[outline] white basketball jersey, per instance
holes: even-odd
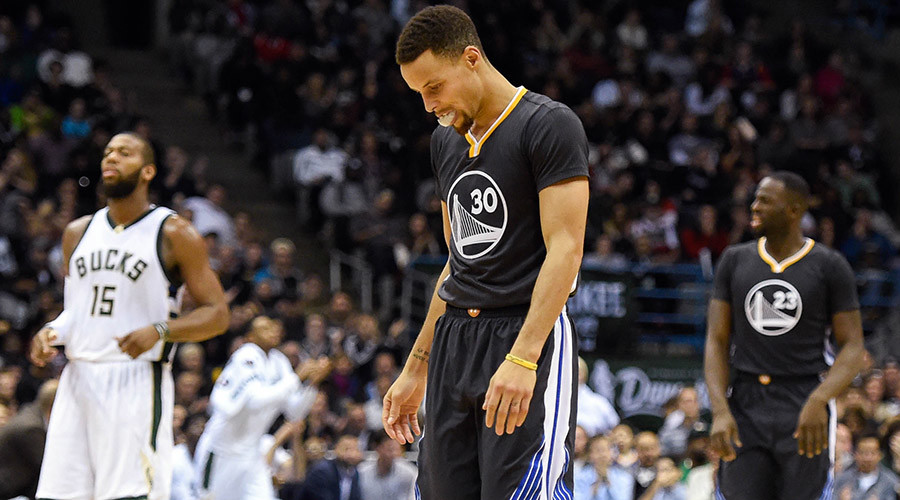
[[[290,421],[301,420],[307,416],[315,400],[318,391],[313,387],[300,383],[286,356],[275,348],[266,353],[256,344],[248,342],[235,351],[218,378],[210,396],[211,417],[200,440],[203,446],[198,445],[198,449],[215,451],[219,455],[237,455],[250,456],[258,450],[260,441],[278,415],[284,413]]]
[[[70,338],[66,340],[66,356],[72,359],[91,361],[122,361],[132,359],[121,351],[116,340],[137,329],[169,319],[172,307],[169,295],[170,283],[165,273],[160,253],[163,222],[175,212],[167,208],[151,206],[150,210],[129,225],[116,228],[109,216],[109,208],[104,208],[95,213],[71,255],[64,290],[64,308],[72,313],[73,321]],[[137,359],[151,361],[162,360],[164,342],[160,341]]]

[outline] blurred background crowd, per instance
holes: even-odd
[[[208,397],[217,374],[260,314],[279,320],[285,331],[281,349],[295,365],[327,357],[332,369],[307,420],[286,424],[269,456],[283,498],[331,498],[303,486],[307,469],[323,459],[402,472],[416,452],[386,442],[380,431],[381,399],[401,367],[418,326],[402,319],[393,303],[375,312],[361,308],[353,291],[332,290],[325,265],[297,250],[313,245],[360,256],[379,282],[396,285],[415,259],[446,255],[438,200],[431,177],[428,144],[435,123],[402,80],[393,60],[393,45],[402,23],[427,3],[414,0],[173,0],[167,14],[170,36],[166,52],[173,78],[202,99],[211,129],[249,159],[246,168],[265,172],[271,181],[271,197],[295,204],[296,220],[308,244],[263,229],[258,214],[234,211],[228,199],[245,195],[223,187],[205,154],[159,140],[153,123],[136,106],[129,90],[114,83],[115,67],[81,49],[73,24],[38,4],[0,7],[0,455],[12,420],[30,405],[41,406],[41,385],[59,375],[65,357],[42,369],[25,358],[30,337],[62,309],[61,232],[67,223],[106,204],[97,190],[102,149],[113,134],[131,129],[154,145],[159,172],[152,186],[154,202],[174,208],[200,230],[233,309],[227,333],[205,343],[179,346],[176,358],[176,438],[187,464],[207,418]],[[585,262],[616,269],[636,264],[713,263],[727,245],[751,239],[748,211],[757,180],[774,169],[800,172],[812,185],[813,203],[803,229],[820,243],[841,250],[858,272],[892,269],[900,243],[891,172],[877,143],[881,130],[865,79],[866,53],[819,42],[801,18],[778,25],[746,3],[714,0],[662,1],[458,2],[478,25],[487,56],[512,82],[568,104],[583,121],[590,144],[591,194]],[[614,484],[609,499],[712,498],[708,427],[697,391],[687,387],[672,399],[662,427],[647,429],[627,422],[603,395],[583,396],[577,443],[575,499],[605,498],[598,489]],[[870,371],[840,400],[837,464],[841,472],[870,471],[872,462],[900,472],[900,370],[886,347],[874,353]],[[863,19],[870,36],[881,36],[891,13],[872,7]],[[867,2],[840,2],[846,14]],[[363,489],[358,499],[387,498]],[[387,301],[398,294],[388,286]]]

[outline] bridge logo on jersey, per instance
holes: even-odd
[[[778,336],[788,332],[798,323],[802,313],[802,299],[796,288],[788,282],[778,279],[770,279],[759,283],[752,288],[746,296],[744,304],[747,320],[754,329],[762,335],[771,336]]]
[[[495,181],[485,172],[474,170],[461,174],[452,185],[448,194],[449,205],[448,209],[449,213],[453,243],[460,256],[469,259],[478,258],[488,253],[499,243],[506,229],[508,218],[507,205],[503,194]]]

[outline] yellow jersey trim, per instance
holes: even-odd
[[[815,241],[810,238],[806,238],[803,247],[794,254],[780,262],[776,261],[767,251],[765,247],[766,237],[761,237],[758,241],[758,253],[762,260],[766,262],[770,267],[773,273],[782,273],[790,266],[799,261],[809,253],[815,245]]]
[[[513,98],[501,114],[489,128],[480,140],[475,139],[471,132],[467,132],[465,136],[470,146],[469,151],[469,157],[472,158],[479,155],[483,145],[502,121],[504,121],[516,106],[527,91],[525,88],[520,86]]]

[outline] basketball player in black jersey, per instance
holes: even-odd
[[[719,260],[708,316],[708,331],[705,355],[705,373],[713,415],[710,444],[724,458],[719,470],[717,498],[731,500],[808,500],[832,498],[835,413],[833,399],[846,388],[861,368],[864,352],[861,323],[854,275],[844,256],[803,236],[800,223],[808,207],[809,187],[801,177],[791,172],[777,172],[760,181],[752,207],[751,228],[761,236],[759,240],[729,247]],[[836,359],[830,341],[831,333],[839,350]]]
[[[587,141],[580,120],[567,106],[512,84],[489,63],[470,17],[450,5],[425,8],[407,23],[397,43],[396,58],[408,87],[421,94],[427,112],[435,114],[441,126],[432,134],[431,157],[443,210],[444,230],[451,256],[439,279],[426,320],[403,371],[384,398],[384,427],[390,436],[402,443],[411,442],[420,431],[416,413],[425,395],[427,424],[420,446],[417,498],[428,500],[571,498],[577,360],[574,331],[563,309],[581,264],[588,197]]]

